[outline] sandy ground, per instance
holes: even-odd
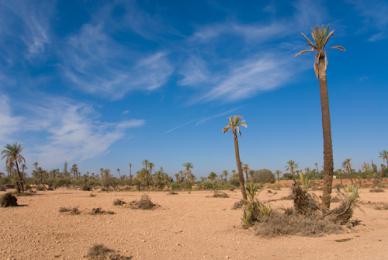
[[[164,192],[150,192],[151,199],[162,206],[158,209],[150,211],[135,210],[113,206],[112,201],[118,198],[128,201],[140,198],[141,192],[114,192],[106,193],[96,192],[97,197],[90,197],[88,192],[62,189],[57,191],[39,192],[37,196],[19,197],[18,202],[27,206],[14,208],[0,208],[0,259],[83,259],[90,247],[94,244],[101,243],[135,259],[326,259],[388,259],[388,211],[379,211],[366,204],[355,211],[355,218],[362,220],[362,224],[346,234],[330,235],[316,238],[294,236],[275,238],[265,238],[255,235],[252,230],[245,230],[240,227],[241,210],[231,210],[232,204],[240,199],[239,191],[229,192],[230,198],[208,198],[213,193],[204,191],[182,192],[177,195],[168,195]],[[361,190],[361,201],[388,202],[388,190],[384,193],[371,193],[367,190]],[[275,194],[264,191],[258,197],[263,200],[276,199],[288,195],[289,189],[285,188]],[[115,215],[92,216],[87,214],[93,206],[115,211]],[[81,215],[68,215],[58,212],[59,207],[76,207],[82,211]],[[290,201],[274,201],[273,207],[292,205]],[[345,242],[335,242],[339,239],[351,239]]]

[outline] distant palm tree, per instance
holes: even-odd
[[[149,171],[151,175],[152,173],[152,172],[154,168],[155,164],[154,166],[154,163],[150,162],[148,164]]]
[[[232,131],[234,142],[235,155],[238,173],[239,175],[240,186],[243,199],[247,201],[247,196],[246,192],[245,187],[244,177],[241,163],[239,149],[238,136],[241,135],[240,127],[247,127],[247,123],[240,118],[242,117],[234,115],[236,116],[229,117],[228,124],[224,127],[223,132],[225,133],[229,131],[229,130]]]
[[[244,173],[245,173],[245,182],[247,183],[249,179],[249,178],[248,174],[250,169],[248,164],[242,164],[242,168]]]
[[[348,158],[344,160],[342,164],[343,170],[345,174],[349,176],[350,179],[352,184],[353,184],[352,171],[351,160],[352,159]]]
[[[10,175],[13,175],[14,169],[15,167],[16,169],[16,188],[18,193],[24,192],[24,178],[22,173],[20,170],[19,165],[21,165],[25,163],[25,159],[21,154],[21,153],[23,149],[21,145],[17,143],[16,143],[11,145],[11,144],[6,145],[1,154],[2,154],[2,159],[6,159],[6,168],[10,171]]]
[[[149,164],[150,162],[148,160],[144,160],[143,163],[145,170],[148,170]]]
[[[295,161],[291,160],[287,161],[286,171],[287,170],[291,174],[294,179],[297,172],[298,168],[298,167],[297,163]]]
[[[188,173],[189,171],[190,173],[191,169],[193,169],[193,164],[191,162],[187,162],[183,164],[183,166]]]
[[[388,166],[388,151],[386,150],[385,150],[380,153],[380,157],[384,162],[385,160],[386,166],[387,168]]]
[[[281,171],[280,170],[276,170],[275,173],[277,177],[277,182],[279,183]]]
[[[328,63],[327,61],[326,46],[331,37],[334,35],[334,31],[330,31],[328,26],[319,26],[321,27],[316,27],[311,31],[312,40],[303,33],[302,34],[310,48],[303,50],[296,54],[296,56],[309,52],[315,52],[314,66],[315,76],[319,79],[320,85],[321,108],[322,118],[323,137],[324,149],[324,179],[322,201],[323,208],[327,210],[331,207],[330,206],[332,188],[333,174],[334,170],[333,161],[332,140],[331,133],[331,127],[329,105],[327,85],[327,79],[326,72]],[[339,45],[336,45],[331,47],[341,51],[345,51],[345,48]]]
[[[225,182],[229,181],[228,180],[228,176],[229,174],[227,170],[225,170],[222,172],[222,176]]]

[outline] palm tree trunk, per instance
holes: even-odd
[[[327,85],[326,74],[325,74],[319,78],[320,82],[320,87],[321,107],[322,117],[323,139],[324,147],[323,151],[324,155],[324,170],[323,187],[323,191],[322,200],[323,208],[327,210],[330,208],[330,204],[332,188],[333,176],[333,156],[332,143],[331,130],[330,115],[329,106]]]
[[[22,192],[23,194],[24,190],[24,182],[22,174],[20,171],[19,167],[18,162],[15,162],[18,176],[18,183],[17,181],[18,185],[16,186],[18,186],[20,190],[18,190],[18,193]]]
[[[242,168],[241,163],[239,151],[238,137],[236,132],[234,130],[233,134],[234,138],[234,144],[236,161],[239,177],[241,191],[243,199],[243,200],[247,200],[247,197],[245,188],[244,177]]]

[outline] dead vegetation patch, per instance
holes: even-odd
[[[96,244],[98,245],[95,245],[89,249],[86,257],[89,259],[94,260],[128,260],[132,259],[132,257],[124,256],[121,255],[114,250],[111,249],[101,244]]]
[[[14,207],[18,206],[17,202],[17,198],[11,193],[4,193],[0,198],[0,206],[3,207]]]
[[[180,194],[176,192],[171,190],[172,191],[168,191],[167,194],[168,195],[176,195]]]
[[[369,192],[376,193],[378,193],[385,192],[383,188],[376,187],[371,189],[370,188]]]
[[[108,210],[104,210],[101,208],[93,208],[90,213],[92,215],[111,215],[115,214],[115,212]]]
[[[129,203],[129,207],[132,209],[139,209],[148,210],[153,209],[157,207],[158,207],[158,205],[152,202],[150,198],[147,194],[143,194],[140,199],[141,200],[136,200],[132,201]]]
[[[59,212],[62,213],[67,213],[71,215],[79,215],[80,213],[79,209],[77,208],[79,207],[61,207],[60,209],[59,207]]]
[[[235,202],[232,207],[233,210],[242,208],[244,206],[245,202],[245,201],[241,199],[241,200]]]
[[[353,209],[356,205],[358,197],[358,191],[355,187],[350,194],[346,194],[338,193],[343,198],[338,198],[340,203],[338,207],[328,211],[324,210],[320,207],[319,198],[313,194],[308,193],[305,189],[302,189],[298,183],[294,182],[292,189],[292,194],[294,206],[295,207],[281,210],[272,210],[270,206],[260,202],[255,197],[256,190],[251,187],[247,187],[248,200],[246,205],[244,205],[244,212],[242,220],[244,228],[253,226],[256,233],[263,236],[297,235],[308,236],[319,236],[324,234],[339,233],[343,231],[345,225],[349,227],[353,226],[358,223],[351,220],[353,213]]]
[[[377,210],[388,210],[388,203],[382,202],[376,202],[378,203],[374,203],[373,208]]]
[[[113,201],[113,205],[116,206],[122,206],[126,204],[126,202],[120,199],[117,199]]]
[[[212,197],[217,198],[229,198],[229,195],[226,193],[222,191],[215,190],[212,196]]]

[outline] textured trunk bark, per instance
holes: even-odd
[[[332,143],[331,128],[329,106],[326,74],[325,70],[319,77],[320,83],[320,90],[321,106],[322,118],[323,138],[324,150],[323,148],[324,158],[324,170],[323,187],[322,204],[324,209],[327,210],[330,208],[330,204],[332,188],[333,174],[333,156]]]
[[[237,168],[239,176],[240,185],[242,196],[244,200],[247,200],[247,197],[245,188],[244,177],[242,169],[241,162],[240,158],[239,151],[238,137],[236,132],[234,130],[233,134],[234,138],[234,143],[235,153]]]
[[[22,192],[23,194],[24,190],[24,180],[21,172],[20,171],[18,163],[16,161],[15,165],[16,163],[16,167],[18,176],[17,186],[19,187],[18,193]]]

